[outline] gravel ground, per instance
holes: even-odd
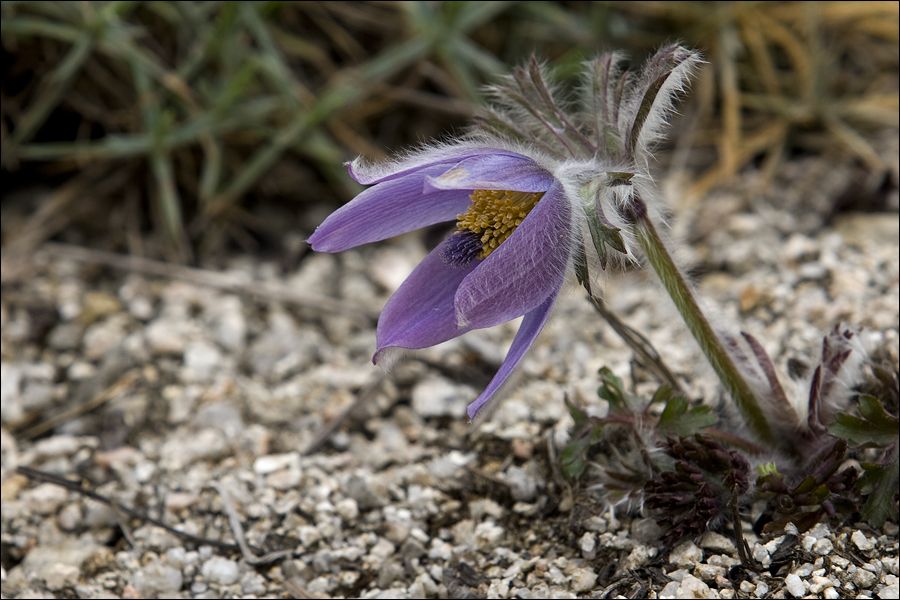
[[[411,235],[338,255],[305,254],[296,267],[239,256],[208,268],[154,276],[153,265],[135,260],[111,269],[111,256],[48,244],[30,259],[27,279],[4,283],[2,299],[2,587],[3,597],[193,597],[475,597],[514,598],[637,597],[681,598],[790,597],[898,598],[898,528],[890,523],[876,532],[861,524],[760,539],[748,534],[753,556],[776,575],[742,570],[732,539],[715,532],[667,551],[651,519],[603,512],[589,493],[567,488],[551,458],[565,444],[571,420],[562,404],[565,393],[591,411],[604,410],[596,394],[599,367],[608,366],[638,393],[657,386],[573,285],[525,361],[506,399],[489,418],[473,426],[464,423],[465,407],[490,379],[516,332],[517,322],[474,333],[402,359],[387,377],[369,363],[375,344],[373,316],[426,251],[422,235]],[[689,241],[677,254],[694,270],[703,300],[722,325],[739,324],[762,342],[778,367],[815,357],[823,334],[839,322],[861,326],[871,360],[897,367],[900,311],[896,157],[884,213],[830,213],[853,176],[852,168],[813,160],[790,163],[768,194],[755,192],[754,175],[693,205],[675,206],[672,237]],[[716,381],[649,273],[633,270],[606,274],[602,287],[609,307],[651,340],[695,398],[718,398]],[[20,465],[63,476],[112,501],[106,505],[77,491],[15,473]],[[130,508],[207,542],[184,538],[126,514]],[[358,400],[358,409],[322,444],[322,433]],[[250,547],[234,548],[236,529]]]

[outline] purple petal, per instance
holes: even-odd
[[[473,329],[489,327],[524,315],[543,303],[545,299],[559,291],[564,279],[572,244],[571,240],[572,220],[571,208],[560,183],[556,181],[512,235],[486,258],[478,266],[460,285],[455,300],[458,323]]]
[[[337,252],[363,244],[382,240],[436,223],[455,220],[458,214],[464,213],[470,205],[469,192],[461,190],[435,191],[423,193],[425,177],[439,175],[447,170],[446,165],[436,165],[422,169],[405,177],[381,183],[363,191],[355,198],[329,216],[307,240],[316,251]]]
[[[492,400],[494,395],[513,372],[534,342],[544,325],[549,315],[557,297],[558,289],[538,306],[526,314],[503,364],[488,386],[480,396],[467,407],[467,413],[471,421]]]
[[[550,173],[531,159],[521,155],[493,155],[465,159],[438,177],[426,179],[426,190],[430,188],[442,190],[457,189],[495,189],[528,192],[545,192],[552,184],[554,180]]]
[[[456,291],[461,281],[476,268],[477,261],[464,268],[453,267],[445,263],[440,254],[447,243],[446,239],[419,264],[390,299],[379,317],[376,333],[377,347],[375,361],[382,350],[388,347],[397,347],[416,349],[433,346],[463,334],[471,328],[458,328],[454,300]]]
[[[523,156],[511,151],[488,147],[460,145],[446,148],[434,148],[400,161],[381,163],[367,163],[358,158],[349,164],[349,174],[356,181],[364,185],[369,185],[392,180],[403,177],[431,166],[440,165],[452,165],[468,158],[489,155]]]

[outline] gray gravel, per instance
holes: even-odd
[[[561,598],[590,597],[729,598],[741,597],[898,598],[898,535],[895,523],[875,532],[860,524],[831,531],[825,524],[799,536],[786,571],[776,578],[749,572],[729,578],[738,562],[734,541],[715,532],[666,552],[650,519],[603,512],[587,492],[570,493],[549,457],[565,444],[571,422],[562,402],[565,394],[597,414],[606,408],[596,395],[599,367],[608,366],[637,392],[648,393],[658,384],[631,364],[632,354],[596,315],[576,287],[563,298],[504,400],[491,417],[474,426],[464,423],[464,407],[484,387],[511,342],[517,322],[477,332],[405,358],[324,446],[310,456],[301,454],[381,373],[370,363],[375,341],[373,323],[352,314],[264,299],[203,284],[99,268],[48,251],[35,254],[28,280],[2,289],[2,596],[106,598],[403,597]],[[788,359],[813,360],[823,334],[838,322],[860,325],[871,359],[897,366],[900,303],[897,213],[847,213],[828,222],[828,191],[818,187],[777,195],[757,194],[752,175],[739,186],[675,208],[672,237],[691,241],[678,255],[701,272],[697,288],[720,324],[737,324],[758,338],[782,370]],[[308,255],[293,272],[282,273],[277,264],[237,257],[216,267],[239,282],[280,285],[378,309],[426,251],[419,233],[336,255]],[[716,399],[718,384],[649,273],[633,270],[603,274],[604,297],[614,311],[649,338],[696,398]],[[232,502],[252,555],[192,542],[71,491],[15,474],[18,465],[79,479],[90,489],[185,532],[217,542],[234,542],[226,506]],[[750,533],[751,555],[766,566],[786,537],[757,539]],[[92,410],[67,416],[47,434],[28,428],[90,402]],[[288,555],[266,564],[251,564],[264,553],[282,550]],[[820,163],[790,165],[808,181]]]

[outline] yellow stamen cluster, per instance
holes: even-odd
[[[544,192],[531,193],[502,190],[475,190],[470,196],[472,203],[466,213],[458,216],[457,228],[461,231],[467,230],[481,235],[482,250],[478,254],[478,259],[484,259],[509,237],[534,207],[544,194]]]

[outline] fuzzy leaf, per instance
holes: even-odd
[[[599,397],[608,401],[610,405],[610,412],[615,412],[620,413],[629,411],[629,403],[623,388],[622,380],[606,367],[600,368],[600,373],[603,383],[598,390]]]
[[[835,417],[835,423],[829,427],[829,433],[858,445],[865,445],[869,444],[881,446],[897,443],[900,429],[900,420],[896,417],[887,413],[879,401],[872,396],[862,395],[859,400],[859,408],[863,418],[853,416],[840,413]]]
[[[580,432],[565,446],[560,455],[560,466],[565,476],[571,480],[576,480],[584,471],[587,465],[586,457],[588,448],[600,440],[600,428],[591,424],[589,416],[565,398],[564,401],[575,422],[574,431]]]
[[[689,401],[681,396],[676,396],[668,401],[657,426],[660,433],[688,437],[716,423],[717,418],[708,406],[698,406],[689,410]]]
[[[900,462],[895,448],[888,463],[884,464],[863,463],[862,466],[865,471],[858,481],[858,488],[869,495],[861,513],[862,517],[873,527],[881,527],[887,519],[896,521],[899,515],[894,500],[900,481]]]

